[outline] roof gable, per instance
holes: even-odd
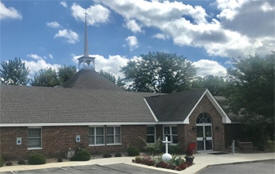
[[[146,101],[147,101],[150,107],[159,121],[183,121],[187,116],[193,108],[204,92],[206,90],[202,89],[191,89],[193,90],[188,90],[176,93],[147,97],[146,96]]]
[[[185,124],[189,124],[189,118],[204,96],[207,96],[213,105],[217,110],[222,117],[223,124],[224,123],[231,123],[231,121],[227,115],[220,106],[210,92],[206,89],[195,89],[191,90],[187,90],[182,92],[169,94],[165,95],[157,96],[146,97],[146,100],[149,105],[149,109],[153,111],[154,112],[152,114],[156,117],[159,122],[177,122]]]

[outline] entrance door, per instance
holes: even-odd
[[[213,144],[212,137],[212,126],[211,117],[206,113],[201,113],[197,119],[196,128],[197,126],[197,150],[200,151],[208,151],[213,149],[212,144]]]

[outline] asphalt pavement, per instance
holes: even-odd
[[[68,167],[52,168],[35,170],[21,171],[4,172],[2,173],[0,172],[2,174],[171,174],[169,173],[155,170],[143,168],[125,164],[114,164],[112,165],[108,165],[104,166],[98,165],[76,166],[72,167]]]
[[[201,170],[198,174],[275,174],[275,160],[268,160],[264,161],[254,162],[243,163],[223,165],[216,165],[210,166]]]

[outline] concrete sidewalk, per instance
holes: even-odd
[[[237,153],[235,154],[224,154],[220,155],[206,154],[195,154],[194,165],[182,171],[176,171],[148,166],[139,164],[132,163],[133,157],[119,157],[109,158],[97,159],[93,159],[89,161],[81,162],[74,162],[68,161],[70,162],[53,163],[49,163],[41,165],[27,165],[9,166],[1,167],[0,172],[14,171],[29,170],[41,169],[50,168],[54,168],[72,166],[77,166],[92,165],[96,164],[101,165],[106,165],[122,163],[136,166],[146,168],[175,173],[186,174],[192,174],[196,173],[200,170],[210,165],[225,164],[232,163],[247,162],[254,161],[271,159],[275,159],[275,153],[264,153],[244,154]]]

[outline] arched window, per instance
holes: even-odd
[[[197,124],[202,123],[211,123],[211,121],[212,123],[211,118],[208,113],[201,113],[198,117],[196,121]]]

